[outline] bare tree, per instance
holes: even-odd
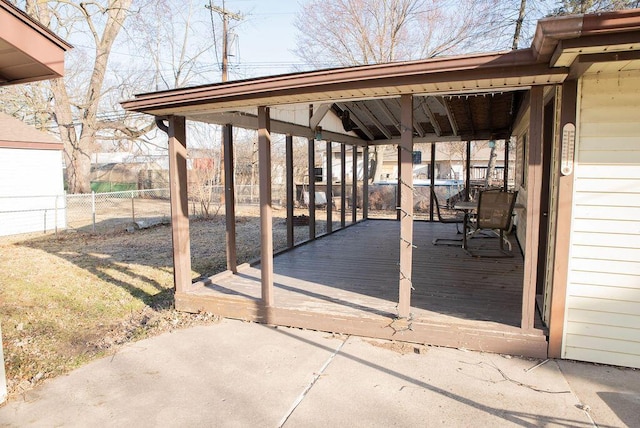
[[[490,29],[483,21],[491,18],[496,5],[495,1],[406,0],[313,0],[304,4],[295,24],[298,31],[296,55],[317,68],[325,68],[329,66],[347,66],[417,59],[462,52],[472,45],[478,45]],[[373,152],[373,163],[375,170],[370,175],[371,179],[379,178],[387,146],[376,145]]]
[[[81,29],[85,32],[85,41],[93,46],[93,53],[86,59],[83,69],[90,63],[90,68],[83,82],[69,78],[52,80],[50,86],[53,115],[61,139],[65,147],[68,189],[73,193],[90,192],[90,180],[91,156],[96,149],[99,132],[109,129],[112,133],[134,138],[146,131],[148,127],[142,130],[128,126],[121,121],[111,120],[101,121],[99,113],[109,58],[115,41],[122,29],[131,7],[132,0],[87,1],[79,3],[62,1],[49,1],[25,0],[26,11],[45,25],[54,27],[58,31],[70,34]]]
[[[551,13],[554,15],[580,14],[597,12],[602,11],[627,9],[628,8],[636,8],[640,5],[640,1],[634,0],[562,0],[557,2],[560,5]]]
[[[211,27],[208,13],[201,2],[194,0],[175,2],[163,0],[149,2],[144,8],[144,12],[137,14],[131,18],[131,25],[129,26],[127,44],[140,59],[145,68],[139,71],[147,74],[151,79],[145,83],[154,90],[172,89],[190,85],[207,83],[219,79],[215,42],[217,38]]]
[[[477,42],[478,36],[485,34],[489,29],[480,23],[492,12],[495,5],[493,1],[405,0],[313,0],[303,5],[295,23],[297,30],[296,55],[316,68],[378,63],[431,57],[449,53],[457,53]]]
[[[518,14],[518,18],[516,19],[515,28],[512,46],[512,50],[518,49],[518,44],[519,42],[525,15],[526,7],[526,0],[521,0],[519,9]]]

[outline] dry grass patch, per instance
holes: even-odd
[[[69,371],[91,360],[117,350],[120,345],[172,329],[217,321],[212,314],[186,314],[173,310],[173,286],[171,232],[170,226],[162,225],[149,229],[100,235],[71,233],[16,239],[3,239],[0,244],[0,313],[9,395],[19,394],[44,380]],[[226,265],[224,218],[191,221],[192,274],[194,278],[212,275],[225,269]],[[239,263],[259,257],[259,220],[256,209],[239,213],[237,225]],[[274,221],[274,249],[286,246],[286,229],[282,211],[276,211]],[[305,228],[296,228],[297,238],[304,239],[309,235]]]

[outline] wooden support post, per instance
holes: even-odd
[[[293,248],[295,240],[294,235],[294,225],[293,221],[294,215],[294,185],[293,162],[293,138],[290,134],[285,137],[286,164],[285,168],[286,172],[286,194],[287,222],[287,244],[288,248]]]
[[[509,148],[511,136],[505,138],[504,160],[503,179],[503,189],[504,191],[508,191],[509,169],[509,158],[510,152]]]
[[[433,190],[435,189],[435,181],[436,149],[436,143],[431,143],[430,170],[430,189]],[[435,201],[432,200],[432,194],[430,191],[430,203],[429,220],[434,222],[434,207]]]
[[[227,269],[237,274],[237,257],[236,234],[235,196],[234,165],[233,142],[233,137],[232,133],[233,129],[232,124],[228,124],[223,127],[223,143],[225,156],[224,159],[224,175],[226,230],[226,243]]]
[[[363,191],[362,189],[363,197],[363,219],[368,219],[369,197],[369,190],[368,186],[369,176],[369,147],[365,146],[363,150]]]
[[[326,145],[326,193],[326,198],[327,202],[326,207],[327,217],[326,232],[331,233],[333,229],[332,221],[333,222],[332,216],[333,208],[333,182],[332,177],[333,173],[332,166],[332,142],[327,140]]]
[[[561,233],[556,233],[553,266],[553,277],[549,323],[549,341],[548,352],[550,358],[561,358],[567,288],[568,270],[568,256],[570,248],[570,236],[569,232],[571,225],[574,174],[572,170],[568,175],[560,174],[558,187],[556,229]],[[561,135],[566,124],[576,125],[577,80],[566,80],[562,85],[561,99],[560,128]]]
[[[401,216],[400,223],[399,297],[398,308],[398,318],[410,318],[410,304],[412,284],[412,260],[413,238],[413,115],[413,95],[401,95],[401,138],[399,146],[400,157],[399,172],[399,185],[402,189],[401,194],[402,196],[398,210]]]
[[[261,283],[262,293],[261,295],[263,304],[268,307],[273,306],[274,302],[273,287],[273,244],[272,221],[271,162],[271,146],[270,123],[269,107],[262,106],[258,108],[258,133],[259,167],[260,205],[261,247]]]
[[[352,221],[351,219],[352,224],[357,223],[357,188],[358,182],[357,165],[357,161],[358,149],[356,145],[353,145],[352,148]]]
[[[346,148],[345,143],[341,143],[341,196],[341,228],[344,228],[346,225],[346,212],[345,208],[346,202]]]
[[[540,226],[542,179],[546,179],[542,175],[542,159],[544,106],[543,102],[544,92],[544,86],[533,86],[530,91],[530,124],[528,148],[526,226],[523,295],[521,329],[532,329],[534,325],[536,284],[537,283],[538,253]]]
[[[471,183],[470,179],[471,157],[471,141],[466,141],[466,151],[465,174],[465,200],[469,202],[471,194],[470,183]]]
[[[398,149],[397,158],[397,168],[398,172],[396,188],[396,217],[397,221],[401,221],[401,212],[399,208],[401,205],[401,197],[402,193],[400,173],[401,157],[401,148],[399,144]]]
[[[179,293],[188,291],[191,286],[191,266],[187,186],[187,160],[186,137],[186,122],[184,117],[176,116],[168,116],[168,125],[169,174],[172,235],[174,278],[175,292]]]
[[[316,236],[316,224],[315,226],[316,218],[315,185],[315,140],[312,138],[308,140],[308,181],[309,179],[308,194],[309,230],[309,240],[314,240]]]

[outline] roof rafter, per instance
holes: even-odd
[[[364,123],[361,120],[357,115],[356,112],[344,103],[336,103],[337,106],[344,111],[348,111],[350,114],[350,118],[367,137],[369,140],[373,140],[376,138],[374,136]]]
[[[427,102],[428,97],[425,97],[421,104],[422,109],[429,119],[429,120],[432,125],[437,136],[441,136],[442,132],[441,128],[436,118],[435,115],[428,105]]]
[[[449,103],[444,99],[442,100],[443,104],[446,111],[447,116],[452,129],[452,132],[454,136],[458,136],[459,134],[459,129],[454,115],[452,111],[451,110]]]
[[[312,115],[309,121],[309,126],[311,130],[315,129],[326,115],[330,109],[332,104],[330,103],[322,103]]]
[[[378,99],[374,100],[374,101],[383,114],[389,121],[397,130],[399,132],[400,132],[400,128],[398,120],[395,118],[393,114],[383,100]]]
[[[475,134],[475,130],[473,113],[469,102],[463,104],[466,110],[468,115],[471,132],[472,135]]]
[[[391,133],[388,130],[375,116],[364,103],[360,102],[361,103],[356,102],[354,103],[380,131],[387,139],[391,139],[392,137]]]

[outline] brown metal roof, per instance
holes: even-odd
[[[586,52],[590,54],[614,49],[637,53],[640,49],[633,41],[640,38],[640,10],[544,19],[540,22],[531,48],[512,51],[429,59],[417,61],[370,65],[267,77],[136,95],[135,99],[122,103],[125,109],[152,114],[157,116],[178,115],[194,120],[220,124],[228,123],[249,128],[256,128],[255,110],[259,105],[284,110],[298,105],[302,117],[312,104],[312,114],[322,105],[331,105],[326,114],[341,120],[344,129],[330,128],[324,130],[325,139],[349,142],[359,138],[361,144],[387,144],[399,140],[399,95],[414,94],[414,141],[429,141],[504,138],[510,135],[515,115],[526,92],[531,86],[561,83],[566,79],[575,63],[585,51],[581,50],[580,41],[587,39],[590,44],[599,47]],[[272,114],[272,132],[287,133],[313,138],[312,120],[297,121]]]
[[[64,53],[72,47],[45,27],[5,0],[0,0],[0,85],[15,84],[62,77],[64,73]]]

